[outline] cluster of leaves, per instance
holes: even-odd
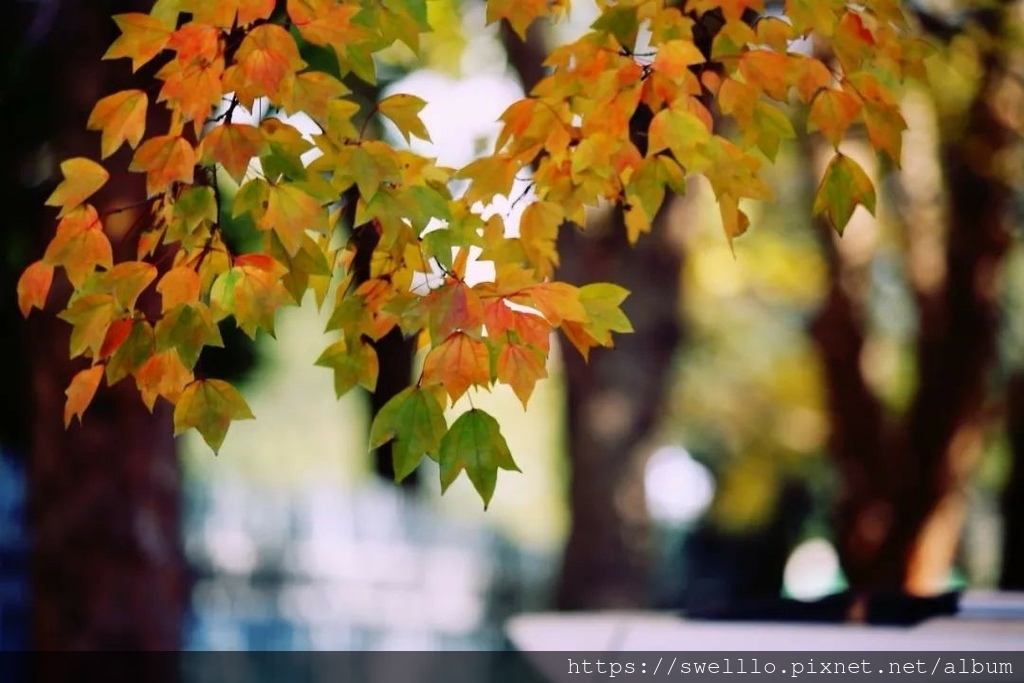
[[[425,454],[439,462],[445,489],[464,469],[486,504],[493,492],[498,469],[517,469],[494,418],[473,408],[448,425],[443,411],[474,387],[508,384],[525,406],[544,369],[556,328],[584,355],[631,329],[619,306],[628,293],[614,284],[569,285],[554,280],[557,232],[567,223],[583,225],[585,207],[620,202],[631,242],[647,231],[667,192],[683,192],[688,177],[705,175],[714,189],[729,240],[748,226],[739,200],[771,198],[758,170],[794,132],[787,107],[801,102],[809,108],[807,124],[837,146],[812,207],[841,230],[858,203],[873,211],[874,191],[863,169],[837,149],[851,125],[862,120],[873,145],[898,163],[903,127],[895,92],[903,78],[918,74],[922,50],[907,34],[897,0],[787,0],[783,13],[766,14],[764,0],[599,0],[600,16],[581,39],[553,50],[546,63],[549,73],[528,96],[507,109],[494,152],[458,170],[364,134],[373,116],[387,117],[404,136],[429,140],[418,97],[399,93],[363,112],[344,80],[375,81],[374,54],[398,41],[417,51],[421,32],[430,30],[423,0],[159,0],[150,12],[114,16],[122,32],[104,57],[130,59],[134,70],[155,61],[158,92],[130,89],[100,99],[87,124],[101,134],[101,160],[127,145],[135,150],[129,170],[145,174],[147,195],[135,259],[115,263],[103,216],[89,201],[109,176],[97,161],[77,157],[61,164],[64,179],[47,202],[59,209],[57,232],[42,258],[27,268],[18,286],[22,311],[44,306],[58,266],[75,289],[60,316],[73,325],[70,354],[90,361],[67,388],[66,423],[85,411],[103,377],[111,385],[131,376],[150,409],[161,398],[174,404],[175,431],[196,427],[214,451],[220,448],[231,421],[254,417],[240,393],[225,381],[194,376],[201,349],[221,344],[217,323],[228,316],[249,335],[274,332],[275,313],[312,291],[321,307],[334,289],[328,330],[340,333],[316,363],[333,369],[338,396],[359,385],[373,391],[379,370],[373,343],[395,328],[419,338],[426,354],[421,376],[383,408],[371,428],[370,448],[392,441],[398,479],[413,471]],[[567,12],[568,0],[489,0],[488,21],[507,20],[520,36],[539,18]],[[513,238],[500,215],[483,219],[483,208],[531,172],[533,195]],[[248,218],[263,233],[262,247],[251,253],[231,253],[221,228],[223,211]],[[306,113],[320,128],[307,138],[277,115],[250,125],[232,119],[238,105],[251,109],[258,100],[283,114]],[[494,264],[494,279],[470,286],[464,277],[472,248]],[[359,240],[337,237],[372,230],[369,277],[355,277]],[[823,59],[794,50],[798,40],[813,35],[828,41],[835,58]],[[169,125],[153,131],[149,114],[159,104],[169,112]],[[159,313],[137,304],[149,289],[160,297]],[[220,197],[225,177],[239,185],[231,201]],[[306,56],[311,46],[333,56],[313,64]],[[741,134],[730,139],[721,132],[730,117]]]

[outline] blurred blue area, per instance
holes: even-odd
[[[504,649],[507,645],[500,627],[511,614],[544,607],[554,565],[549,558],[525,551],[489,528],[465,525],[442,517],[425,501],[404,496],[399,488],[375,483],[351,492],[327,488],[317,491],[267,492],[238,481],[215,483],[191,481],[185,490],[183,536],[193,582],[183,641],[188,650],[399,650]],[[28,649],[30,618],[25,473],[22,461],[8,453],[0,453],[0,651]]]
[[[22,650],[28,647],[29,603],[27,518],[24,462],[14,454],[0,448],[0,651]]]
[[[374,482],[351,491],[328,486],[318,490],[267,491],[233,481],[190,485],[185,496],[185,546],[194,579],[185,643],[189,650],[403,650],[502,649],[505,644],[501,626],[511,614],[543,607],[553,565],[549,558],[527,552],[489,528],[464,524],[440,516],[425,499],[406,496],[396,487]]]

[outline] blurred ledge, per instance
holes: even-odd
[[[600,652],[631,651],[1001,651],[1020,651],[1024,642],[1024,593],[969,592],[962,596],[957,616],[928,619],[912,627],[870,626],[848,624],[689,620],[675,613],[648,612],[548,613],[526,614],[511,618],[506,625],[507,635],[513,646],[521,651],[577,651]]]

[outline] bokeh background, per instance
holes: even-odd
[[[1022,2],[905,2],[908,12],[936,49],[927,62],[929,81],[902,90],[906,123],[902,168],[881,165],[858,127],[843,148],[871,172],[880,193],[875,217],[859,209],[841,241],[810,217],[811,197],[830,149],[814,134],[786,144],[766,175],[778,202],[751,206],[752,227],[730,250],[709,191],[699,182],[664,206],[653,233],[629,250],[613,210],[594,210],[586,234],[566,231],[560,276],[570,281],[615,280],[634,292],[625,305],[637,331],[583,364],[574,351],[553,353],[548,374],[525,411],[506,386],[473,395],[474,404],[496,414],[522,473],[503,472],[487,512],[464,478],[441,497],[436,467],[425,462],[414,481],[398,486],[386,480],[386,452],[376,459],[365,449],[373,402],[357,391],[336,400],[329,370],[313,364],[327,343],[326,319],[310,300],[279,315],[277,340],[222,329],[228,348],[203,355],[206,371],[238,381],[258,419],[234,424],[217,458],[194,433],[174,439],[166,405],[150,416],[127,387],[101,393],[80,426],[62,429],[63,390],[77,366],[66,360],[68,326],[47,312],[22,320],[13,294],[20,271],[40,255],[55,223],[43,202],[58,180],[61,159],[98,152],[98,135],[83,130],[94,100],[131,82],[127,67],[98,60],[117,31],[109,15],[147,6],[147,2],[32,0],[5,7],[0,37],[0,207],[0,425],[0,647],[17,648],[364,649],[498,648],[506,645],[502,624],[511,614],[554,609],[674,609],[695,614],[782,597],[808,600],[846,590],[933,595],[956,589],[1024,589],[1024,252],[1020,244],[1024,55]],[[486,19],[479,0],[427,0],[436,34],[424,36],[420,59],[399,46],[378,55],[379,87],[358,90],[367,103],[396,91],[421,95],[433,144],[415,143],[447,165],[460,167],[493,146],[499,114],[539,78],[545,48],[582,35],[597,9],[579,0],[565,23],[534,29],[525,43]],[[401,340],[390,340],[387,360],[400,382],[417,363]],[[522,202],[488,206],[515,229]],[[115,173],[116,200],[131,196],[133,179]],[[243,246],[252,226],[234,225],[231,232]],[[377,134],[401,145],[395,132],[382,126]],[[124,149],[111,164],[128,166]],[[828,49],[802,42],[793,49]]]

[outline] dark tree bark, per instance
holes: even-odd
[[[830,256],[832,286],[812,330],[824,362],[833,427],[831,450],[841,472],[842,489],[836,515],[840,554],[850,585],[858,591],[906,591],[924,594],[942,590],[956,551],[965,510],[965,486],[987,429],[988,381],[996,355],[997,315],[995,296],[1000,269],[1010,241],[1007,220],[1012,190],[994,175],[995,162],[1013,143],[1013,133],[994,108],[993,95],[1005,72],[1006,53],[991,49],[984,55],[982,83],[968,113],[966,127],[957,138],[940,140],[940,158],[949,200],[940,279],[910,277],[920,313],[916,346],[918,385],[908,412],[899,419],[889,419],[861,373],[860,360],[866,334],[860,311],[863,275],[845,265],[828,237],[825,244]],[[991,35],[998,35],[1006,18],[1002,9],[980,11],[976,18]],[[914,224],[911,212],[907,231],[926,232],[940,226]],[[921,234],[909,236],[910,249]]]
[[[33,315],[25,328],[30,419],[29,503],[33,613],[33,646],[47,650],[132,649],[178,650],[186,592],[184,557],[180,547],[179,512],[180,478],[169,412],[165,403],[149,414],[130,380],[99,390],[82,426],[63,427],[64,389],[85,361],[68,359],[70,326],[54,316],[71,289],[62,276],[57,277],[47,310]],[[98,134],[85,132],[85,123],[96,99],[133,83],[128,65],[99,60],[117,32],[110,15],[139,8],[139,2],[76,1],[22,4],[14,8],[14,23],[8,25],[11,54],[3,97],[4,114],[26,120],[23,128],[13,122],[4,128],[17,141],[4,184],[30,237],[30,260],[39,257],[56,226],[54,211],[42,207],[42,201],[59,179],[58,162],[71,156],[97,156]],[[110,161],[111,179],[95,201],[99,210],[132,204],[145,196],[142,175],[125,173],[130,156],[124,149]],[[136,217],[125,211],[106,223],[108,234],[123,232]],[[158,680],[172,680],[176,674],[173,666],[157,675]],[[114,239],[116,258],[132,247]],[[40,188],[29,181],[32,173],[45,178]]]
[[[600,281],[618,282],[632,293],[622,306],[634,327],[634,333],[617,337],[615,350],[594,349],[587,363],[568,343],[562,345],[566,376],[569,457],[571,463],[570,504],[573,522],[566,550],[557,600],[561,609],[595,609],[640,607],[649,604],[651,597],[648,538],[649,524],[643,496],[642,465],[672,380],[672,361],[681,337],[680,308],[680,275],[684,253],[672,236],[667,203],[654,220],[653,230],[632,247],[627,243],[620,209],[603,225],[590,225],[587,232],[564,228],[557,243],[562,260],[558,278],[576,284]]]

